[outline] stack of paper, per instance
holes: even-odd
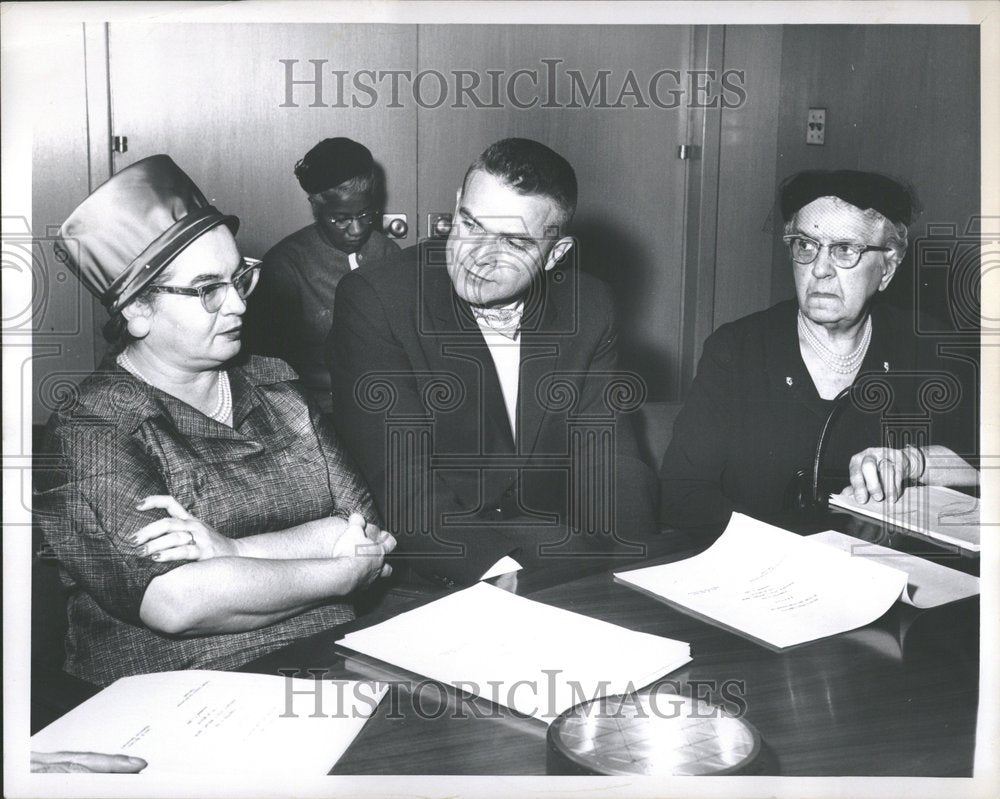
[[[615,574],[615,579],[779,649],[862,627],[880,617],[901,595],[907,583],[907,574],[865,558],[856,558],[840,550],[734,512],[726,531],[707,551],[683,561]]]
[[[32,737],[32,751],[91,751],[140,757],[149,762],[144,774],[325,775],[346,750],[380,702],[387,688],[374,683],[283,678],[278,676],[192,670],[156,673],[122,678]]]
[[[863,505],[856,502],[849,491],[830,496],[828,504],[906,529],[919,535],[950,544],[972,552],[980,552],[980,504],[978,499],[946,487],[934,486],[912,486],[905,489],[896,502],[870,500]]]
[[[571,706],[598,696],[621,694],[636,690],[690,661],[690,649],[686,643],[638,632],[517,596],[485,583],[480,583],[361,631],[348,634],[339,644],[351,649],[424,676],[521,713],[549,722]]]

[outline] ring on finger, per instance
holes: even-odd
[[[194,546],[196,542],[193,534],[191,531],[187,531],[189,538],[189,545]]]

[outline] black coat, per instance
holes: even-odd
[[[397,536],[398,550],[419,573],[451,583],[472,582],[500,557],[510,553],[527,568],[544,566],[548,558],[578,557],[613,545],[613,539],[640,540],[655,529],[655,475],[640,459],[630,420],[621,413],[641,405],[645,390],[638,377],[617,371],[616,336],[612,299],[606,285],[572,267],[545,273],[527,300],[521,329],[516,438],[512,435],[492,357],[467,304],[454,294],[439,245],[424,244],[401,253],[398,257],[345,277],[339,286],[327,353],[333,379],[335,424],[343,442],[356,459],[390,531]]]
[[[833,403],[820,398],[799,352],[796,302],[792,299],[718,328],[706,341],[695,379],[674,427],[673,436],[661,466],[661,523],[683,528],[724,523],[733,510],[762,518],[788,509],[792,498],[791,483],[797,470],[811,470],[817,438]],[[937,355],[938,341],[916,335],[912,315],[876,301],[872,308],[873,330],[870,346],[854,384],[856,389],[831,427],[821,471],[829,489],[838,491],[847,485],[850,456],[868,447],[941,442],[972,462],[976,462],[977,417],[976,367],[959,351],[949,358]]]

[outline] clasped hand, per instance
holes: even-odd
[[[377,525],[366,522],[361,514],[351,513],[346,526],[334,543],[333,557],[348,557],[358,559],[363,568],[369,572],[361,580],[362,585],[368,585],[379,577],[388,577],[392,572],[392,567],[384,562],[385,556],[392,552],[396,544],[395,538],[388,532],[380,529]]]
[[[130,543],[138,549],[140,555],[160,562],[181,561],[197,561],[220,557],[243,557],[240,540],[226,537],[192,515],[170,495],[151,495],[142,500],[136,507],[140,512],[158,508],[166,511],[168,516],[146,525],[131,536]],[[395,547],[395,537],[373,524],[367,523],[361,514],[353,513],[347,521],[334,517],[325,520],[331,528],[326,532],[333,546],[323,555],[332,558],[352,558],[361,571],[359,583],[366,586],[379,577],[391,575],[392,567],[383,560]]]
[[[166,511],[169,515],[145,526],[132,535],[130,542],[139,549],[139,554],[156,561],[203,560],[218,557],[235,557],[240,555],[238,542],[220,534],[187,512],[171,495],[151,495],[142,500],[136,507],[140,512],[158,508]]]

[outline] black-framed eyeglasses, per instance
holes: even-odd
[[[231,281],[211,283],[197,287],[182,287],[156,284],[149,287],[150,292],[167,293],[186,296],[199,297],[205,310],[210,313],[214,313],[220,310],[225,301],[228,289],[231,285],[235,289],[241,300],[245,300],[255,290],[260,274],[260,267],[255,265],[248,265],[236,274]]]
[[[349,228],[355,220],[365,227],[371,226],[382,212],[381,209],[370,209],[356,215],[346,214],[330,214],[325,217],[335,228],[343,230]]]
[[[824,244],[801,234],[791,234],[783,236],[783,240],[789,248],[790,254],[793,261],[800,264],[811,264],[817,259],[821,250],[826,248],[835,266],[842,269],[850,269],[856,267],[865,252],[872,251],[889,252],[893,248],[881,246],[859,244],[847,241],[835,242]]]

